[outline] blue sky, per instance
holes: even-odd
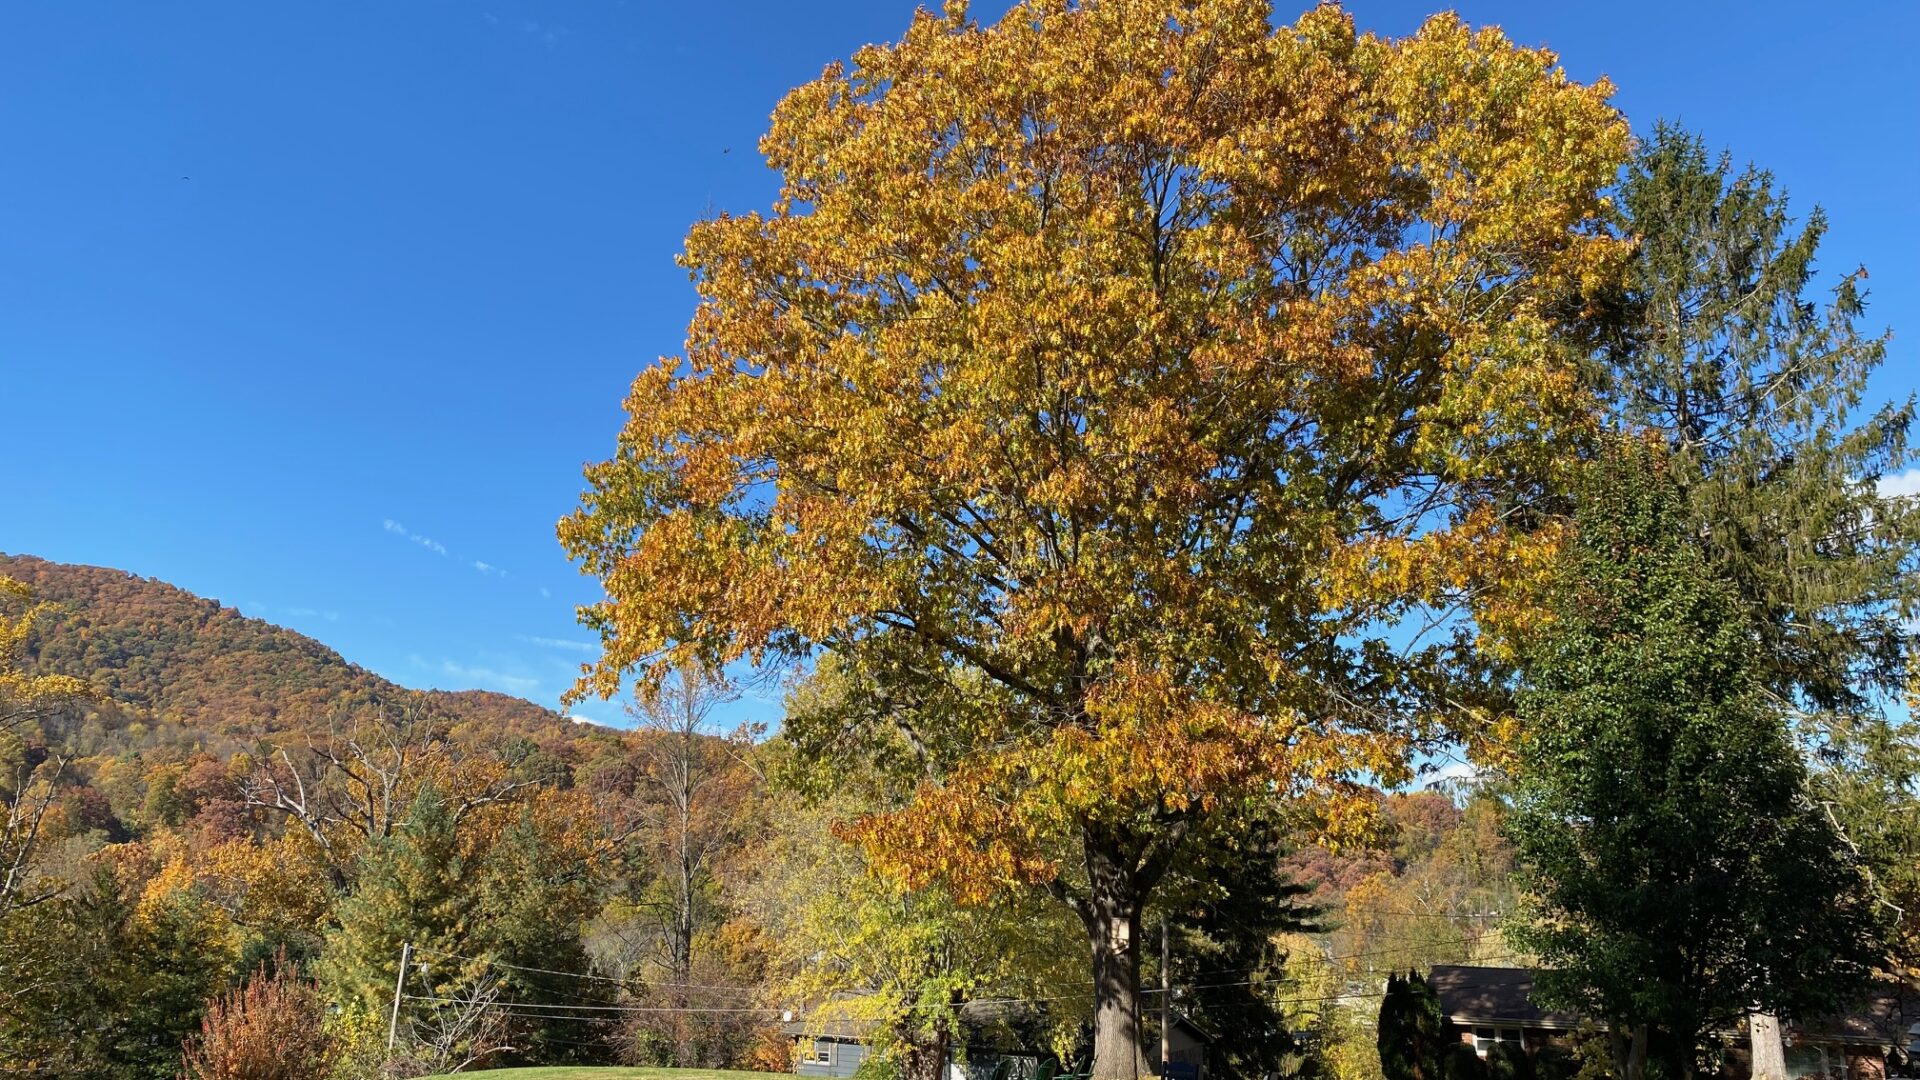
[[[780,94],[862,43],[898,36],[913,7],[895,0],[815,4],[482,0],[300,0],[174,4],[72,0],[13,4],[0,11],[0,417],[9,463],[0,493],[0,549],[154,575],[318,638],[404,685],[501,689],[552,705],[592,646],[572,612],[596,592],[562,557],[552,526],[576,501],[580,465],[610,452],[626,383],[657,356],[677,352],[693,296],[672,258],[689,223],[716,210],[764,207],[775,183],[753,149]],[[1920,172],[1920,97],[1909,54],[1920,20],[1909,4],[1462,3],[1465,17],[1556,48],[1576,78],[1611,75],[1637,131],[1671,117],[1775,171],[1803,207],[1823,202],[1834,220],[1823,263],[1832,272],[1869,266],[1873,325],[1906,329],[1875,392],[1905,396],[1919,383],[1920,219],[1911,195]],[[1365,27],[1403,34],[1436,5],[1362,0],[1349,5]],[[589,702],[579,713],[614,722],[620,705]],[[742,718],[776,719],[776,703],[740,705]]]

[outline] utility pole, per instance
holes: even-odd
[[[1160,1036],[1161,1065],[1160,1074],[1163,1079],[1168,1076],[1170,1057],[1173,1010],[1173,998],[1170,975],[1170,931],[1167,917],[1163,914],[1162,921],[1162,961],[1161,965],[1162,1025]]]
[[[404,989],[404,985],[411,957],[411,943],[406,941],[403,945],[390,1016],[387,1050],[391,1051],[395,1048],[397,1037],[397,1026]]]

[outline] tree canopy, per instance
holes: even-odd
[[[1525,740],[1509,826],[1521,862],[1528,907],[1512,936],[1545,964],[1538,977],[1542,999],[1606,1022],[1622,1080],[1641,1080],[1651,1058],[1671,1076],[1691,1076],[1699,1037],[1755,1008],[1802,1016],[1833,1009],[1860,991],[1876,955],[1869,896],[1858,867],[1828,821],[1807,799],[1807,775],[1783,718],[1765,696],[1765,658],[1737,588],[1716,575],[1687,528],[1684,498],[1656,449],[1633,445],[1596,463],[1581,490],[1577,533],[1546,624],[1523,651]]]
[[[1457,638],[1394,649],[1387,625],[1457,605],[1494,632],[1517,613],[1509,586],[1543,567],[1556,539],[1527,509],[1588,406],[1566,337],[1619,269],[1625,246],[1601,227],[1602,191],[1624,159],[1628,134],[1603,85],[1575,85],[1546,53],[1441,16],[1401,41],[1364,35],[1330,6],[1276,30],[1264,0],[1101,0],[1027,3],[986,27],[954,5],[787,95],[761,144],[782,185],[770,212],[720,216],[693,227],[683,257],[701,296],[684,352],[636,379],[615,458],[588,469],[589,491],[559,533],[608,598],[586,611],[605,653],[575,692],[613,694],[630,671],[657,678],[677,663],[838,656],[882,710],[842,718],[925,748],[927,796],[863,829],[871,849],[912,881],[945,880],[966,895],[1020,883],[1044,884],[1083,915],[1094,947],[1099,1009],[1095,1073],[1132,1076],[1138,1065],[1134,946],[1143,902],[1184,841],[1222,803],[1280,793],[1339,833],[1373,802],[1341,799],[1357,777],[1402,778]],[[1448,713],[1474,745],[1498,738],[1471,708]]]

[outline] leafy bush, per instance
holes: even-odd
[[[1488,1070],[1471,1043],[1459,1042],[1450,1045],[1442,1058],[1441,1071],[1443,1080],[1488,1080]]]
[[[1518,1044],[1500,1041],[1489,1049],[1486,1060],[1487,1074],[1491,1080],[1534,1080],[1536,1074],[1533,1062],[1525,1050]]]
[[[336,1051],[331,1037],[323,1027],[323,1007],[315,984],[299,978],[281,951],[272,965],[263,965],[242,988],[229,991],[210,1001],[198,1036],[187,1040],[182,1067],[187,1080],[306,1080],[327,1075]]]

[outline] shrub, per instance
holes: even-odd
[[[271,965],[263,964],[244,986],[211,999],[198,1036],[187,1039],[182,1067],[187,1080],[308,1080],[328,1074],[336,1050],[323,1025],[323,1007],[315,984],[299,978],[282,950]]]
[[[1443,1080],[1488,1080],[1486,1064],[1480,1059],[1471,1043],[1460,1042],[1451,1044],[1442,1057],[1441,1068]]]
[[[1487,1072],[1491,1080],[1535,1080],[1534,1063],[1524,1049],[1518,1044],[1500,1041],[1490,1048],[1486,1060]]]

